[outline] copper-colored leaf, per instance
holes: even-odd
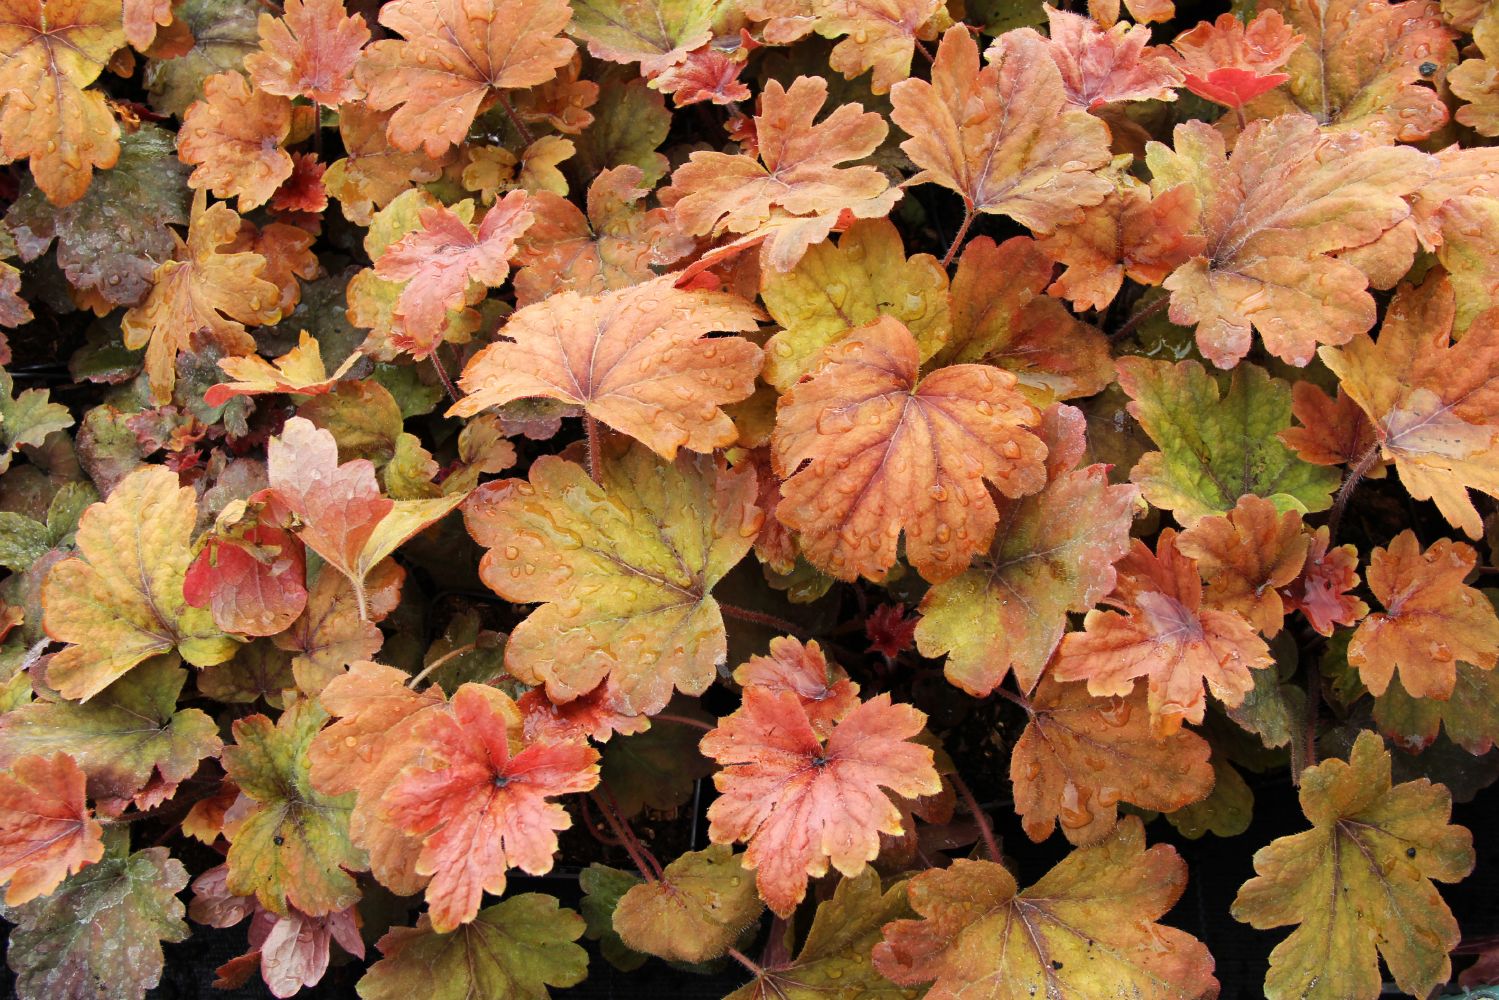
[[[177,146],[182,161],[196,166],[187,183],[195,189],[209,189],[219,198],[238,197],[238,211],[245,212],[266,203],[293,171],[292,157],[280,146],[288,140],[292,123],[292,105],[289,99],[252,88],[239,72],[224,72],[205,81],[203,99],[194,103],[185,114]]]
[[[32,755],[13,760],[0,777],[0,883],[6,884],[5,905],[17,906],[53,892],[66,877],[103,858],[102,828],[89,811],[85,798],[85,775],[67,754],[59,752],[49,758]]]
[[[1268,638],[1280,632],[1286,612],[1278,588],[1288,586],[1299,577],[1308,555],[1309,537],[1304,531],[1300,514],[1294,510],[1280,512],[1272,502],[1250,494],[1241,497],[1234,509],[1224,514],[1200,519],[1178,537],[1178,550],[1195,560],[1206,587],[1204,598],[1209,607],[1238,612]]]
[[[352,79],[353,69],[370,32],[362,16],[346,14],[343,0],[287,0],[280,18],[264,13],[259,19],[260,49],[246,57],[243,65],[259,90],[285,97],[303,97],[318,105],[334,107],[360,99],[362,92]]]
[[[1267,8],[1246,25],[1234,13],[1223,13],[1213,22],[1202,22],[1177,37],[1172,44],[1178,53],[1187,88],[1194,94],[1230,107],[1238,107],[1287,81],[1291,77],[1281,69],[1304,38],[1287,24],[1278,10]]]
[[[792,637],[779,637],[770,641],[769,656],[754,656],[736,668],[733,675],[735,681],[745,687],[755,687],[773,694],[792,692],[799,698],[815,731],[822,737],[858,704],[858,685],[850,680],[842,668],[828,660],[817,642],[804,643]]]

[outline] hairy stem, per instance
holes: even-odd
[[[941,267],[946,268],[950,263],[963,243],[971,226],[975,220],[976,214],[971,203],[965,198],[965,212],[963,220],[948,249],[941,262]]]
[[[1145,321],[1163,311],[1169,303],[1170,297],[1169,293],[1161,296],[1129,318],[1118,330],[1108,336],[1111,343],[1125,338],[1134,332]]]
[[[708,732],[714,731],[715,727],[703,721],[684,716],[667,713],[660,713],[650,717],[653,721],[657,720],[674,723]]]
[[[983,842],[990,859],[996,863],[1000,862],[1001,856],[991,824],[987,815],[981,807],[970,788],[956,772],[947,777],[964,801],[966,806],[979,826]]]
[[[504,112],[524,144],[528,147],[534,142],[534,136],[521,120],[503,94],[497,94],[497,102]]]
[[[477,648],[478,643],[475,641],[456,648],[441,656],[426,666],[418,673],[412,676],[405,685],[409,688],[413,688],[418,684],[444,665],[456,658]]]
[[[447,394],[452,401],[457,402],[460,396],[456,386],[451,379],[445,367],[441,361],[439,353],[440,345],[438,349],[434,349],[430,357],[432,363]]]
[[[748,971],[757,978],[764,977],[766,973],[764,968],[737,949],[730,947],[727,954],[738,962]]]
[[[584,420],[587,443],[587,451],[588,469],[591,479],[597,484],[602,484],[602,459],[600,433],[597,420],[590,415],[585,413]]]
[[[1377,442],[1360,456],[1348,472],[1334,500],[1328,522],[1329,532],[1329,549],[1336,544],[1341,521],[1349,502],[1361,481],[1379,459],[1380,447]]]
[[[627,822],[619,812],[613,798],[606,790],[601,789],[590,794],[613,833],[617,837],[646,882],[658,881],[662,875],[661,866],[635,835]]]
[[[812,634],[806,629],[788,620],[775,616],[720,602],[720,610],[725,616],[746,622],[761,625],[786,634],[803,638],[808,638]]]

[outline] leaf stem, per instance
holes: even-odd
[[[1149,305],[1139,310],[1108,338],[1111,343],[1121,340],[1133,333],[1144,321],[1158,314],[1166,308],[1170,300],[1170,294],[1166,293],[1155,300]]]
[[[979,826],[983,842],[991,860],[1000,863],[1001,856],[989,818],[980,806],[970,788],[956,772],[946,776],[964,801],[966,806]]]
[[[1341,521],[1348,504],[1361,481],[1379,459],[1380,446],[1376,441],[1364,454],[1360,456],[1348,472],[1334,500],[1328,522],[1329,532],[1329,549],[1336,544]]]
[[[600,433],[597,420],[586,412],[583,417],[587,442],[587,452],[588,470],[591,478],[595,484],[602,485],[602,459]]]
[[[1022,696],[1005,689],[1001,686],[994,689],[995,693],[1026,711],[1029,715],[1034,715],[1034,711],[1030,702]]]
[[[1307,666],[1307,703],[1305,716],[1301,767],[1297,768],[1293,757],[1292,780],[1294,786],[1300,787],[1302,775],[1305,769],[1316,765],[1318,761],[1317,744],[1317,724],[1321,701],[1321,682],[1319,666],[1315,659],[1309,659]]]
[[[944,269],[949,265],[964,241],[976,217],[971,201],[965,198],[964,203],[965,212],[963,220],[948,249],[941,261],[941,265]]]
[[[413,688],[419,683],[445,664],[456,658],[477,648],[479,644],[475,641],[456,648],[441,656],[426,666],[418,673],[412,676],[406,683],[407,688]]]
[[[812,635],[810,631],[783,618],[720,602],[719,606],[723,615],[749,623],[761,625],[786,634],[806,639]]]
[[[736,960],[748,971],[757,978],[763,978],[766,974],[766,970],[747,956],[737,949],[730,947],[726,953]]]
[[[460,399],[460,395],[441,360],[439,355],[440,345],[434,349],[430,358],[444,388],[451,400],[456,403]]]
[[[656,860],[634,834],[627,822],[619,813],[615,802],[606,790],[601,789],[589,795],[598,806],[613,834],[617,837],[635,865],[647,882],[653,882],[662,878],[662,869]]]
[[[535,141],[531,132],[520,119],[504,95],[502,93],[496,95],[498,104],[504,111],[523,143],[528,147]]]
[[[715,727],[698,719],[667,713],[660,713],[650,717],[653,721],[657,720],[674,723],[708,732],[714,731]]]

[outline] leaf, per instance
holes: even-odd
[[[503,894],[508,869],[515,867],[537,876],[551,870],[557,847],[556,832],[572,825],[566,810],[549,798],[590,789],[598,784],[598,754],[580,738],[518,747],[521,721],[515,703],[501,692],[477,684],[465,684],[454,694],[451,714],[430,714],[415,734],[426,746],[427,762],[404,769],[381,799],[388,816],[406,832],[424,837],[415,872],[433,876],[425,891],[432,929],[444,934],[476,918],[484,892]]]
[[[699,455],[683,455],[666,464],[639,445],[607,450],[601,469],[602,485],[594,484],[580,466],[549,455],[532,462],[529,481],[513,479],[483,485],[465,507],[465,522],[473,538],[488,550],[480,564],[480,578],[497,594],[513,602],[547,602],[513,630],[506,649],[506,669],[527,684],[545,684],[549,699],[563,704],[606,682],[614,707],[638,714],[660,711],[676,688],[697,695],[710,685],[728,654],[722,616],[710,590],[748,552],[763,518],[755,504],[754,474]]]
[[[1436,741],[1439,731],[1444,730],[1449,740],[1475,756],[1486,755],[1499,737],[1499,670],[1481,668],[1465,662],[1458,662],[1452,695],[1445,701],[1428,698],[1414,698],[1405,691],[1398,676],[1392,678],[1384,693],[1375,699],[1373,718],[1379,729],[1408,753],[1420,753]]]
[[[256,345],[244,326],[275,322],[279,317],[280,290],[265,278],[266,258],[254,252],[223,252],[219,249],[237,240],[242,219],[225,204],[207,205],[205,192],[199,190],[194,199],[186,244],[179,240],[172,259],[157,265],[146,299],[125,313],[120,323],[126,347],[132,350],[146,347],[146,370],[150,379],[152,401],[159,405],[169,402],[176,379],[176,354],[190,349],[192,335],[203,335],[227,355],[253,354]]]
[[[1471,833],[1448,823],[1452,801],[1446,788],[1423,779],[1392,786],[1389,755],[1375,734],[1360,733],[1348,762],[1332,759],[1302,772],[1299,796],[1312,830],[1278,839],[1254,854],[1256,876],[1242,886],[1232,908],[1234,918],[1261,930],[1294,924],[1301,925],[1272,950],[1265,986],[1266,998],[1376,998],[1382,987],[1376,948],[1402,991],[1422,995],[1450,977],[1449,951],[1459,941],[1459,927],[1431,881],[1458,882],[1474,865]]]
[[[330,374],[323,361],[319,341],[303,329],[299,334],[298,344],[283,355],[268,362],[258,355],[222,358],[217,364],[232,381],[215,385],[203,395],[206,406],[221,406],[234,396],[269,394],[321,395],[331,391],[361,357],[359,353],[352,354]]]
[[[791,271],[766,273],[760,294],[771,317],[783,328],[767,341],[764,379],[783,393],[791,388],[798,379],[816,369],[825,349],[881,316],[891,316],[906,325],[918,342],[920,360],[926,361],[941,347],[949,328],[948,278],[934,256],[921,253],[907,260],[898,229],[888,218],[858,221],[845,232],[836,246],[829,241],[810,248]]]
[[[1367,605],[1351,592],[1359,583],[1357,549],[1349,543],[1329,550],[1330,529],[1324,525],[1311,533],[1304,567],[1296,580],[1281,589],[1281,595],[1289,609],[1301,611],[1313,628],[1324,636],[1332,636],[1334,624],[1353,625],[1369,611]]]
[[[71,482],[60,487],[47,505],[44,522],[10,511],[0,512],[0,565],[18,574],[23,574],[34,568],[51,549],[72,546],[79,519],[84,510],[100,498],[93,487],[83,482]],[[4,426],[5,400],[0,396],[0,427]],[[0,386],[4,385],[8,376],[0,372]]]
[[[642,184],[654,185],[671,170],[666,157],[658,151],[672,125],[672,117],[661,94],[649,88],[646,81],[629,72],[611,73],[607,71],[596,76],[599,82],[597,103],[593,105],[592,116],[576,142],[577,152],[570,164],[579,175],[590,181],[605,169],[629,164],[643,171]]]
[[[1254,685],[1251,670],[1270,666],[1273,662],[1265,644],[1241,614],[1202,607],[1202,585],[1195,562],[1178,551],[1174,529],[1162,531],[1154,554],[1137,539],[1130,553],[1115,568],[1120,580],[1108,602],[1126,612],[1090,610],[1084,620],[1084,631],[1065,635],[1051,669],[1056,680],[1087,680],[1090,693],[1100,696],[1128,696],[1139,677],[1147,678],[1149,715],[1156,734],[1169,735],[1186,722],[1201,723],[1205,709],[1204,680],[1215,697],[1231,708],[1239,705]]]
[[[381,883],[402,896],[419,892],[429,880],[413,871],[421,846],[421,838],[404,833],[388,815],[381,798],[403,769],[417,757],[416,735],[425,717],[449,711],[440,689],[428,688],[418,692],[405,686],[410,677],[401,670],[367,661],[355,662],[347,673],[329,680],[318,699],[338,719],[315,736],[307,750],[311,785],[322,794],[336,797],[356,792],[348,830],[353,845],[368,851],[371,871]]]
[[[1204,21],[1179,35],[1172,43],[1178,54],[1187,89],[1196,95],[1223,105],[1237,108],[1285,83],[1291,76],[1282,69],[1305,38],[1286,23],[1279,10],[1268,5],[1246,24],[1232,13],[1221,13],[1214,22]]]
[[[1269,118],[1302,110],[1317,117],[1323,124],[1381,134],[1396,142],[1414,142],[1428,137],[1447,123],[1448,111],[1433,84],[1457,63],[1456,33],[1443,24],[1439,4],[1430,0],[1409,4],[1385,2],[1360,3],[1349,0],[1271,0],[1258,10],[1282,13],[1289,27],[1305,39],[1285,63],[1290,85],[1253,102],[1248,109],[1249,115]]]
[[[573,911],[559,907],[554,898],[528,892],[481,911],[477,919],[448,934],[434,933],[425,914],[414,928],[395,927],[377,943],[383,958],[372,966],[356,987],[363,1000],[407,1000],[414,995],[443,1000],[483,997],[487,1000],[547,1000],[549,987],[563,988],[575,985],[586,977],[588,954],[574,942],[583,934],[584,920]]]
[[[871,155],[885,139],[889,129],[878,113],[865,112],[861,104],[841,104],[819,124],[815,121],[828,96],[828,86],[822,78],[801,76],[787,89],[774,80],[767,82],[760,98],[760,113],[754,117],[759,155],[731,155],[715,151],[696,151],[673,173],[671,186],[661,193],[662,203],[671,207],[679,230],[688,235],[746,234],[740,244],[764,239],[761,261],[776,271],[790,270],[810,246],[826,239],[845,211],[852,219],[885,217],[901,194],[874,165],[838,166]]]
[[[620,63],[640,62],[640,75],[650,77],[683,60],[689,52],[709,42],[713,35],[714,22],[725,13],[726,4],[720,0],[585,0],[574,6],[569,33],[587,43],[589,53],[595,58]]]
[[[611,739],[602,751],[601,784],[623,817],[632,818],[647,809],[657,812],[670,812],[684,806],[694,797],[700,780],[713,772],[714,766],[697,751],[701,731],[696,727],[662,721],[641,733]],[[696,709],[683,707],[683,717],[698,718],[703,714]]]
[[[645,210],[641,204],[647,193],[641,168],[628,165],[601,171],[588,186],[586,216],[568,200],[546,191],[532,195],[529,204],[536,221],[520,236],[516,261],[521,267],[514,279],[517,306],[526,307],[558,292],[573,291],[589,296],[642,283],[656,276],[653,267],[671,264],[691,251],[694,242],[674,232],[669,212],[661,208]]]
[[[46,681],[65,698],[85,702],[147,658],[175,649],[191,664],[202,666],[227,660],[237,645],[216,628],[207,612],[187,606],[183,594],[183,582],[190,558],[189,543],[198,511],[192,487],[179,487],[177,475],[163,466],[145,466],[123,479],[105,502],[89,507],[80,520],[76,541],[80,555],[57,564],[47,576],[43,589],[47,634],[57,641],[74,644],[51,657]]]
[[[1270,353],[1295,366],[1306,366],[1318,344],[1343,344],[1373,326],[1376,306],[1367,289],[1368,279],[1358,267],[1332,256],[1335,252],[1371,244],[1411,214],[1405,199],[1434,172],[1427,156],[1411,148],[1387,145],[1361,131],[1327,132],[1310,116],[1292,113],[1270,121],[1256,120],[1241,133],[1230,157],[1223,137],[1204,122],[1189,121],[1176,126],[1173,149],[1152,141],[1146,157],[1157,196],[1181,184],[1191,185],[1199,200],[1198,230],[1207,238],[1203,251],[1177,268],[1163,283],[1171,293],[1170,321],[1181,326],[1197,325],[1197,343],[1204,356],[1218,367],[1232,367],[1249,352],[1253,327]]]
[[[1338,472],[1301,461],[1276,435],[1291,424],[1291,399],[1286,384],[1253,365],[1239,365],[1233,372],[1226,390],[1196,361],[1168,362],[1129,357],[1118,360],[1119,385],[1132,398],[1127,409],[1162,450],[1145,454],[1130,474],[1152,505],[1171,510],[1178,520],[1189,526],[1201,518],[1231,510],[1245,493],[1269,499],[1280,509],[1298,508],[1310,512],[1328,509],[1339,480]]]
[[[359,102],[340,109],[338,129],[347,155],[329,165],[323,179],[328,195],[339,201],[343,213],[350,221],[362,226],[371,226],[373,210],[383,207],[414,184],[435,180],[440,174],[445,159],[432,159],[420,150],[403,151],[390,144],[386,134],[392,114],[372,111]]]
[[[223,534],[211,534],[184,576],[183,595],[190,606],[209,609],[216,626],[225,632],[254,636],[274,636],[287,630],[300,616],[307,603],[305,550],[294,536],[276,525],[257,521]]]
[[[1210,608],[1238,612],[1268,638],[1280,632],[1287,611],[1278,588],[1289,586],[1300,576],[1308,555],[1310,540],[1304,530],[1300,514],[1294,510],[1280,512],[1272,502],[1249,494],[1242,497],[1227,515],[1201,518],[1179,536],[1178,547],[1183,554],[1195,560],[1206,588],[1205,601]]]
[[[1011,1000],[1042,995],[1063,1000],[1083,1000],[1112,992],[1159,1000],[1189,1000],[1216,992],[1212,958],[1201,942],[1182,931],[1155,922],[1179,899],[1186,883],[1186,867],[1172,847],[1162,844],[1146,850],[1143,826],[1137,817],[1125,817],[1110,837],[1099,844],[1074,850],[1033,886],[1020,892],[1013,876],[999,863],[959,859],[950,868],[925,871],[905,883],[911,905],[921,918],[888,923],[873,953],[875,968],[898,984],[913,985],[936,980],[931,996],[957,996],[980,991],[996,1000]]]
[[[633,734],[645,732],[651,727],[647,716],[623,714],[610,704],[606,687],[602,685],[593,691],[560,705],[551,703],[543,688],[532,689],[516,700],[523,717],[524,738],[530,742],[547,742],[570,739],[590,739],[603,743],[616,734]],[[504,677],[503,669],[496,664],[496,673]]]
[[[733,679],[744,688],[754,687],[771,694],[790,692],[800,701],[814,730],[820,738],[825,738],[836,724],[859,704],[857,684],[850,680],[842,668],[828,660],[816,641],[802,642],[792,637],[784,636],[770,640],[768,656],[754,656],[734,670]]]
[[[1377,444],[1374,427],[1356,402],[1339,386],[1335,397],[1330,397],[1319,387],[1310,381],[1297,381],[1292,384],[1292,411],[1301,426],[1281,430],[1277,436],[1303,460],[1318,465],[1353,465]],[[1370,471],[1382,474],[1382,468]]]
[[[930,589],[923,599],[915,635],[918,648],[927,657],[949,656],[944,670],[949,681],[976,697],[987,696],[1013,668],[1020,690],[1031,691],[1067,628],[1067,614],[1087,611],[1115,587],[1114,563],[1129,550],[1129,530],[1139,504],[1139,490],[1127,485],[1109,485],[1106,465],[1098,464],[1077,468],[1085,447],[1085,422],[1080,410],[1056,405],[1044,413],[1038,433],[1048,449],[1046,487],[1018,500],[1001,499],[995,540],[971,569]]]
[[[361,99],[362,89],[354,83],[352,75],[363,45],[370,40],[370,32],[362,16],[346,14],[342,0],[287,0],[280,18],[264,13],[259,18],[260,50],[245,57],[244,66],[256,87],[264,92],[290,98],[302,97],[320,106],[335,107]]]
[[[23,446],[41,447],[50,433],[66,430],[75,423],[66,406],[50,401],[50,390],[34,388],[15,394],[13,376],[7,371],[0,369],[0,474],[9,469],[15,452]]]
[[[517,238],[535,221],[526,193],[515,190],[488,209],[476,232],[464,219],[441,204],[419,210],[420,226],[389,246],[376,262],[374,274],[387,281],[405,281],[393,313],[402,330],[394,342],[419,361],[430,355],[442,341],[448,311],[462,308],[471,282],[493,287],[503,284],[509,273],[509,259],[514,255]]]
[[[730,105],[749,100],[751,95],[749,88],[739,77],[747,65],[743,55],[749,50],[744,46],[731,52],[726,52],[711,46],[704,46],[687,54],[683,61],[666,69],[651,79],[650,86],[660,92],[673,94],[673,103],[679,108],[706,101],[719,105]]]
[[[765,968],[756,979],[728,996],[725,1000],[820,1000],[831,995],[857,997],[861,1000],[899,1000],[909,992],[893,985],[875,970],[869,954],[880,938],[882,926],[909,913],[904,882],[882,891],[879,875],[871,869],[856,877],[840,879],[831,898],[819,904],[797,958]]]
[[[1115,176],[1115,189],[1079,223],[1065,225],[1037,241],[1041,250],[1068,269],[1050,286],[1049,295],[1069,299],[1077,309],[1104,309],[1116,298],[1125,277],[1146,285],[1159,285],[1170,272],[1203,249],[1205,238],[1195,231],[1198,214],[1197,194],[1190,185],[1180,185],[1152,196],[1149,186],[1122,172]]]
[[[15,991],[20,1000],[69,1000],[103,996],[140,997],[160,982],[163,965],[161,942],[177,943],[189,937],[182,904],[175,896],[187,885],[188,875],[180,861],[170,858],[166,849],[157,846],[126,855],[111,855],[68,879],[56,892],[18,908],[9,916],[16,923],[10,934],[8,960],[16,973]]]
[[[1115,827],[1121,800],[1148,809],[1171,811],[1206,798],[1214,784],[1208,741],[1185,729],[1160,737],[1153,731],[1144,693],[1137,689],[1124,698],[1099,698],[1089,694],[1084,684],[1064,684],[1047,676],[1028,703],[1029,722],[1012,750],[1009,774],[1014,789],[1015,807],[1027,835],[1038,844],[1050,836],[1057,821],[1069,843],[1086,845],[1103,839]]]
[[[222,747],[216,723],[199,708],[177,709],[178,698],[188,675],[171,657],[162,656],[144,663],[85,704],[63,701],[36,700],[0,717],[0,763],[10,767],[22,756],[67,753],[87,777],[89,793],[102,813],[119,814],[134,798],[138,809],[170,797],[180,782],[192,776],[202,758],[217,757]]]
[[[157,263],[170,259],[178,240],[169,227],[188,223],[187,168],[177,159],[172,135],[153,125],[143,123],[137,131],[121,136],[119,157],[114,167],[95,178],[82,198],[62,208],[52,205],[39,187],[28,183],[4,217],[24,260],[34,260],[57,239],[56,259],[70,283],[79,291],[95,293],[110,305],[135,305],[147,294]]]
[[[377,565],[394,550],[453,510],[464,498],[464,493],[430,500],[393,501],[381,495],[371,462],[360,458],[340,465],[334,435],[297,416],[286,422],[281,434],[271,439],[268,448],[268,472],[273,502],[296,516],[302,525],[297,536],[351,582],[361,619],[367,617],[366,580]]]
[[[257,48],[257,13],[265,8],[240,0],[178,0],[173,9],[174,25],[183,37],[166,39],[165,52],[147,62],[145,80],[153,109],[163,114],[181,117],[193,101],[201,97],[204,79],[214,74],[241,69],[243,58]]]
[[[349,872],[364,869],[367,860],[349,841],[349,815],[354,796],[331,796],[316,789],[309,779],[309,747],[329,715],[312,702],[300,701],[288,707],[274,724],[264,714],[238,719],[233,724],[234,745],[224,748],[222,762],[227,776],[236,783],[247,801],[224,831],[231,843],[227,857],[229,891],[237,895],[254,895],[263,907],[283,915],[291,906],[312,917],[345,909],[360,898],[359,888]]]
[[[18,756],[7,761],[7,770],[0,774],[0,882],[7,883],[5,905],[15,907],[52,894],[64,879],[103,858],[102,828],[89,811],[85,798],[85,776],[70,755],[59,751],[49,758],[37,755]]]
[[[1403,689],[1416,698],[1448,699],[1454,690],[1457,659],[1488,671],[1499,661],[1499,617],[1483,594],[1462,582],[1477,564],[1477,552],[1465,544],[1441,538],[1423,552],[1415,534],[1407,528],[1386,547],[1373,549],[1367,573],[1369,587],[1387,610],[1369,614],[1359,625],[1348,647],[1348,662],[1359,670],[1361,682],[1376,696],[1383,694],[1393,675],[1398,671]]]
[[[239,72],[226,72],[206,79],[203,99],[188,107],[177,144],[182,161],[196,166],[187,183],[196,190],[209,189],[218,198],[238,197],[238,210],[243,213],[266,203],[293,171],[293,159],[281,146],[287,142],[293,124],[291,100],[253,88]]]
[[[1448,84],[1455,95],[1468,103],[1458,109],[1454,117],[1459,122],[1486,136],[1499,135],[1499,108],[1496,108],[1493,64],[1489,59],[1490,55],[1499,55],[1499,39],[1495,32],[1495,23],[1492,17],[1482,16],[1472,30],[1473,39],[1483,58],[1469,58],[1451,70],[1447,77]]]
[[[672,961],[695,963],[722,957],[748,927],[758,920],[763,908],[754,883],[740,863],[741,858],[725,845],[715,844],[704,850],[687,852],[666,866],[660,879],[637,885],[625,892],[614,910],[613,925],[626,947]]]
[[[1451,341],[1454,300],[1450,286],[1438,273],[1419,286],[1403,285],[1390,305],[1377,342],[1362,335],[1341,348],[1327,350],[1322,360],[1339,377],[1342,387],[1372,420],[1383,458],[1393,461],[1405,490],[1418,500],[1432,499],[1448,522],[1476,540],[1482,534],[1481,521],[1467,492],[1470,488],[1499,496],[1499,467],[1494,416],[1499,400],[1499,317],[1483,317],[1456,344]]]
[[[956,25],[944,33],[932,67],[932,83],[917,79],[902,81],[891,88],[892,118],[911,137],[900,146],[922,170],[906,184],[935,183],[961,194],[969,211],[1007,215],[1037,233],[1048,233],[1060,225],[1082,220],[1084,208],[1100,203],[1113,186],[1096,172],[1110,162],[1108,129],[1099,119],[1068,105],[1061,75],[1050,55],[1049,43],[1033,31],[1002,34],[990,51],[988,64],[980,68],[978,46],[965,25]]]
[[[379,111],[395,109],[386,131],[392,145],[405,152],[423,148],[429,157],[438,158],[451,146],[462,143],[479,110],[499,98],[501,92],[545,83],[574,56],[575,44],[557,34],[567,26],[572,13],[565,0],[481,0],[472,6],[464,0],[397,0],[380,8],[379,23],[404,37],[376,42],[366,49],[355,70],[355,80],[366,91],[368,108]]]
[[[649,960],[649,956],[631,950],[624,945],[612,924],[613,912],[621,897],[631,888],[643,882],[639,876],[593,862],[579,874],[579,885],[584,895],[580,901],[579,908],[586,923],[585,938],[598,942],[601,955],[613,966],[623,972],[634,971]]]
[[[373,657],[383,645],[384,636],[376,623],[387,617],[399,604],[406,572],[390,558],[376,564],[366,579],[362,603],[349,579],[325,566],[309,589],[305,606],[300,617],[285,630],[271,637],[278,648],[294,654],[291,664],[298,688],[308,694],[319,694],[332,679],[341,675],[350,664]]]
[[[8,5],[5,28],[0,33],[0,62],[6,66],[6,89],[0,113],[0,151],[7,162],[30,157],[32,178],[52,203],[63,207],[81,198],[89,186],[93,170],[113,168],[119,155],[119,128],[101,91],[84,89],[95,81],[117,49],[126,45],[119,4],[110,0],[29,0]]]
[[[786,478],[776,516],[799,533],[801,552],[818,568],[840,579],[883,579],[895,560],[898,531],[905,529],[907,559],[924,577],[937,583],[958,574],[993,538],[998,515],[985,480],[1011,499],[1037,490],[1044,484],[1044,445],[1027,428],[1037,422],[1037,413],[1014,388],[1014,375],[985,365],[955,365],[918,377],[919,346],[900,321],[883,316],[831,348],[817,374],[793,387],[778,403],[773,452],[776,471]]]
[[[469,362],[459,383],[466,394],[448,413],[468,417],[483,409],[523,398],[544,397],[582,406],[588,415],[642,442],[664,458],[673,460],[679,447],[705,453],[732,443],[738,435],[722,406],[750,396],[761,361],[761,350],[744,338],[706,338],[712,330],[753,331],[760,313],[753,305],[727,293],[675,289],[669,277],[592,297],[564,291],[516,312],[501,331],[506,338],[484,349]]]
[[[879,833],[902,833],[900,812],[885,791],[907,798],[936,794],[941,786],[930,749],[911,741],[923,728],[926,716],[909,705],[894,704],[883,694],[854,708],[821,740],[799,698],[791,692],[772,693],[752,686],[745,691],[742,707],[701,740],[702,751],[722,766],[713,781],[721,794],[708,809],[712,843],[747,842],[743,865],[754,870],[760,895],[775,913],[788,917],[805,895],[809,878],[826,874],[830,864],[846,876],[856,876],[879,854]]]
[[[1049,24],[1048,50],[1060,73],[1067,102],[1071,107],[1089,110],[1115,102],[1156,100],[1175,101],[1175,87],[1182,85],[1183,75],[1172,60],[1169,49],[1150,47],[1150,28],[1123,22],[1104,28],[1091,18],[1046,6],[1046,14]]]
[[[1238,770],[1219,755],[1215,755],[1211,763],[1215,779],[1211,793],[1201,801],[1174,810],[1164,817],[1187,839],[1199,839],[1209,833],[1222,838],[1234,837],[1246,832],[1253,818],[1254,793]]]
[[[841,38],[828,55],[829,66],[851,80],[873,69],[869,85],[872,94],[886,94],[894,84],[909,77],[911,63],[918,41],[932,41],[940,28],[953,22],[938,0],[838,0],[825,6],[816,2],[805,4],[815,15],[815,31],[824,38]]]

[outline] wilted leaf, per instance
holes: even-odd
[[[1295,924],[1300,926],[1272,950],[1264,994],[1271,1000],[1295,997],[1311,1000],[1373,1000],[1382,993],[1376,948],[1402,991],[1422,996],[1451,975],[1448,953],[1459,939],[1459,927],[1431,881],[1458,882],[1474,865],[1471,833],[1449,823],[1451,800],[1446,788],[1423,779],[1392,786],[1389,755],[1376,735],[1361,732],[1348,762],[1332,759],[1302,772],[1299,796],[1312,830],[1278,839],[1255,853],[1256,876],[1239,889],[1232,916],[1261,930]]]
[[[628,948],[674,961],[694,963],[721,957],[764,910],[750,873],[740,864],[742,858],[725,845],[715,844],[701,851],[688,851],[666,866],[660,878],[635,886],[623,894],[614,910],[613,927]]]
[[[1044,995],[1057,1000],[1092,1000],[1111,991],[1153,1000],[1190,1000],[1216,992],[1212,958],[1203,944],[1184,932],[1155,922],[1179,899],[1186,883],[1186,867],[1172,847],[1163,844],[1146,850],[1143,826],[1137,817],[1126,817],[1105,842],[1073,851],[1037,883],[1022,892],[1004,866],[990,861],[958,860],[950,868],[925,871],[905,884],[912,907],[922,918],[886,924],[883,941],[873,949],[875,968],[899,984],[914,985],[936,980],[931,997],[956,997],[971,993],[999,1000],[1017,1000]]]
[[[747,553],[761,524],[753,474],[703,456],[685,455],[665,464],[641,446],[610,450],[602,464],[602,485],[593,484],[582,467],[548,455],[531,464],[530,481],[511,479],[482,486],[464,510],[469,533],[488,550],[480,566],[481,579],[505,600],[546,603],[513,630],[506,651],[506,668],[525,683],[546,685],[549,698],[560,703],[579,697],[606,681],[616,707],[638,713],[659,712],[676,688],[695,695],[705,690],[728,655],[722,617],[710,589]]]

